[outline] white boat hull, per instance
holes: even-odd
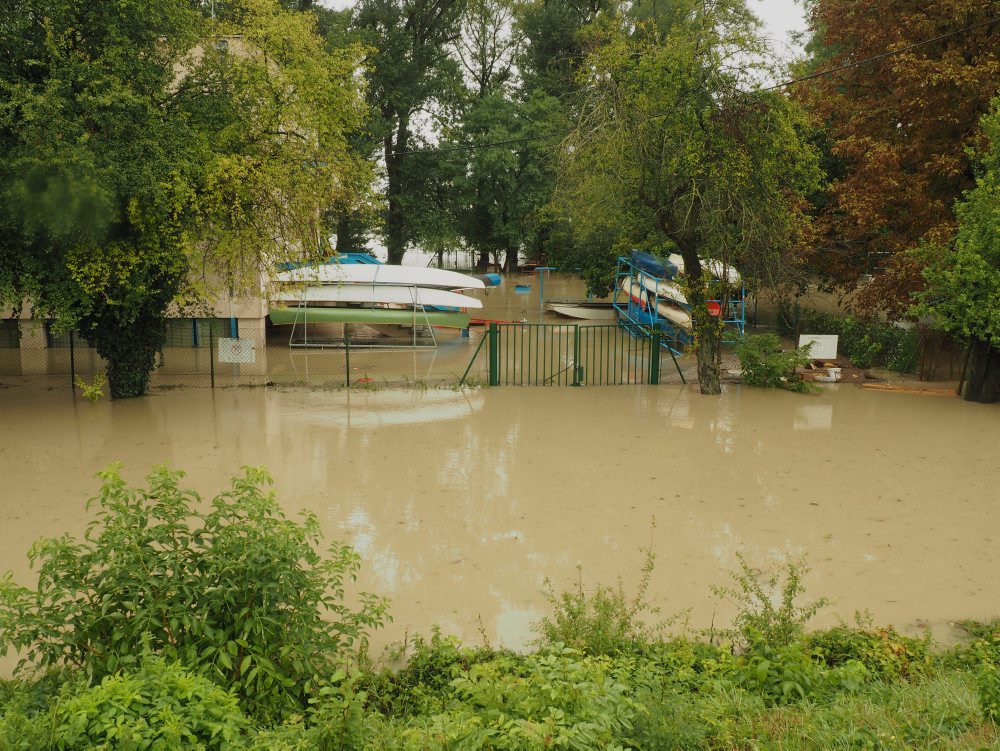
[[[603,321],[616,321],[616,312],[610,303],[587,303],[567,301],[548,301],[545,306],[551,311],[566,317],[584,320]]]
[[[701,259],[702,266],[707,266],[713,277],[721,280],[725,279],[731,286],[738,286],[741,282],[741,277],[737,270],[731,266],[727,267],[723,262],[713,259]],[[685,264],[683,257],[678,254],[671,254],[668,260],[676,266],[679,274],[684,274]]]
[[[316,266],[308,266],[278,273],[274,280],[281,283],[305,283],[313,285],[366,284],[412,286],[451,290],[470,289],[482,289],[486,287],[484,280],[454,271],[427,267],[416,267],[382,264],[324,264]]]
[[[668,299],[684,305],[688,304],[687,299],[680,287],[676,284],[672,282],[663,280],[659,281],[652,277],[641,275],[643,286],[648,290],[655,293],[659,297]]]
[[[465,309],[480,309],[484,306],[481,300],[452,291],[419,287],[386,285],[343,284],[343,285],[312,286],[301,289],[278,292],[274,300],[290,305],[321,303],[354,303],[368,305],[397,305],[454,308]]]

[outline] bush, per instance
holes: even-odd
[[[929,635],[921,639],[901,635],[893,627],[877,628],[872,625],[870,618],[859,617],[855,629],[844,625],[807,635],[807,642],[822,658],[827,665],[834,667],[853,661],[860,663],[874,676],[886,680],[908,679],[928,674],[934,663]]]
[[[325,561],[314,549],[320,537],[317,519],[307,513],[300,524],[285,518],[272,493],[261,490],[271,480],[263,470],[249,468],[203,512],[197,493],[179,487],[183,473],[158,467],[148,478],[149,490],[127,488],[115,467],[100,473],[103,480],[97,516],[80,543],[68,536],[36,542],[29,556],[40,573],[36,592],[14,585],[9,574],[0,584],[0,647],[21,649],[25,655],[18,669],[64,665],[82,669],[93,680],[136,667],[144,653],[162,654],[234,691],[253,715],[272,717],[302,709],[316,683],[353,649],[365,650],[368,628],[378,628],[386,617],[385,601],[363,593],[356,611],[344,605],[346,580],[355,578],[360,559],[349,546],[333,544]]]
[[[660,609],[645,599],[655,565],[655,554],[651,547],[642,549],[645,559],[636,593],[630,598],[625,592],[620,578],[616,586],[598,585],[591,595],[586,592],[582,579],[582,571],[578,566],[578,578],[572,590],[556,593],[549,578],[545,580],[546,597],[553,612],[551,617],[545,617],[533,627],[541,635],[536,643],[541,646],[563,644],[589,655],[601,655],[633,650],[638,647],[649,644],[666,624],[648,622],[649,617],[658,617]]]
[[[777,324],[778,333],[784,336],[796,336],[800,333],[839,335],[838,348],[856,367],[863,368],[882,366],[901,373],[915,372],[919,363],[920,341],[918,328],[904,329],[889,323],[851,316],[840,317],[782,302],[779,306]]]
[[[742,646],[749,647],[752,643],[766,642],[775,647],[788,646],[802,637],[806,623],[829,602],[824,597],[801,605],[798,600],[806,591],[801,581],[810,570],[803,561],[788,561],[781,573],[775,573],[765,578],[751,568],[742,555],[737,553],[739,570],[730,574],[735,586],[712,586],[713,594],[733,603],[738,608],[733,629],[724,634],[742,642]]]
[[[841,692],[855,692],[861,689],[869,674],[866,668],[857,661],[849,660],[837,667],[827,668],[816,650],[810,650],[803,642],[774,646],[757,634],[752,637],[746,653],[738,660],[736,668],[727,678],[740,687],[760,695],[768,705],[779,705],[826,699]]]
[[[807,365],[810,361],[807,347],[783,352],[778,336],[771,334],[744,337],[737,345],[736,349],[741,364],[743,383],[752,386],[785,389],[798,392],[806,392],[818,390],[817,386],[807,382],[796,372],[797,368]]]
[[[192,673],[176,663],[170,664],[159,658],[143,660],[137,672],[107,675],[99,685],[85,689],[54,705],[50,715],[53,742],[51,748],[72,749],[101,747],[125,749],[164,748],[215,749],[223,750],[240,747],[250,724],[241,712],[237,698],[205,678]]]

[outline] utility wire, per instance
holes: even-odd
[[[999,22],[1000,17],[995,17],[989,20],[977,23],[955,31],[944,34],[925,40],[854,62],[845,64],[834,68],[821,71],[805,76],[767,87],[756,90],[762,92],[775,90],[856,67],[860,65],[894,56],[924,46],[972,31]]]
[[[988,20],[976,23],[955,31],[940,35],[893,50],[839,66],[814,73],[750,92],[759,93],[777,90],[867,64],[894,56],[956,36],[961,35],[1000,22],[1000,16]],[[476,150],[525,143],[554,137],[550,134],[479,144],[470,144],[445,147],[433,147],[395,152],[394,155],[410,155]],[[649,116],[648,120],[663,116],[664,113]]]

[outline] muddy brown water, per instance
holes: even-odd
[[[81,534],[88,518],[83,503],[98,490],[94,473],[112,461],[124,462],[126,479],[138,482],[156,462],[186,470],[189,484],[208,497],[222,490],[242,465],[265,465],[273,472],[278,498],[290,513],[306,508],[318,514],[327,537],[352,542],[364,559],[360,588],[390,596],[395,621],[374,640],[377,647],[438,624],[472,644],[484,634],[494,643],[522,648],[532,637],[531,624],[546,612],[545,577],[561,588],[573,583],[580,565],[586,587],[622,579],[627,590],[638,580],[642,546],[652,543],[659,557],[649,595],[669,614],[689,607],[692,627],[725,624],[733,609],[711,596],[709,585],[725,584],[739,552],[760,569],[773,570],[790,556],[806,555],[813,569],[806,581],[809,594],[832,598],[825,623],[867,607],[878,621],[913,631],[962,619],[1000,616],[1000,529],[998,521],[1000,406],[972,405],[956,399],[871,391],[835,384],[816,397],[732,386],[719,397],[703,397],[691,386],[349,392],[247,389],[165,391],[144,399],[89,404],[61,391],[0,390],[0,469],[3,518],[0,566],[24,583],[33,583],[25,553],[39,535]]]

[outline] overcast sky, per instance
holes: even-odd
[[[749,0],[749,6],[763,21],[776,52],[783,57],[799,51],[798,47],[791,49],[789,33],[795,31],[803,31],[805,27],[805,18],[801,0]]]
[[[804,11],[800,0],[748,0],[748,4],[764,23],[769,37],[772,41],[776,53],[783,57],[789,57],[799,50],[790,46],[789,32],[805,30]],[[354,4],[353,0],[319,0],[324,6],[341,9]]]

